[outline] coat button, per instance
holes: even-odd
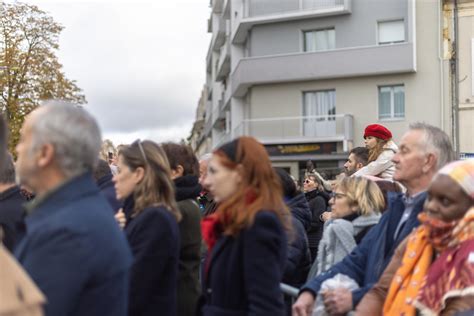
[[[212,289],[210,288],[207,289],[207,294],[212,294]]]

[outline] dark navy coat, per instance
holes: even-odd
[[[116,192],[113,181],[112,180],[113,176],[114,175],[110,174],[106,175],[101,178],[97,180],[97,185],[98,185],[101,192],[107,200],[115,214],[122,206],[122,203],[118,200],[116,196]]]
[[[0,193],[0,227],[3,230],[4,236],[3,242],[8,250],[12,252],[14,247],[21,238],[24,232],[24,218],[25,212],[23,206],[27,199],[22,195],[18,186],[14,186]]]
[[[426,192],[420,194],[415,198],[414,207],[408,219],[395,240],[394,238],[396,229],[405,209],[403,194],[389,194],[388,208],[381,218],[378,224],[373,227],[365,236],[356,248],[340,262],[336,264],[330,269],[307,283],[300,291],[308,290],[315,294],[319,292],[322,282],[334,276],[339,273],[347,275],[358,283],[360,288],[352,292],[353,304],[355,308],[362,298],[372,287],[378,280],[390,261],[396,248],[407,235],[410,234],[415,227],[419,226],[419,222],[417,218],[418,214],[422,211],[424,202],[426,198]]]
[[[203,287],[203,305],[201,309],[202,315],[209,316],[270,315],[275,316],[284,315],[284,307],[283,298],[279,285],[281,281],[285,264],[287,243],[286,234],[276,214],[268,211],[260,211],[256,216],[253,225],[249,228],[242,230],[237,237],[223,236],[217,241],[209,255],[207,270],[204,274]]]
[[[109,205],[98,189],[90,174],[85,174],[71,180],[47,196],[31,213],[26,219],[26,235],[18,245],[15,252],[17,258],[47,298],[45,312],[46,316],[106,316],[125,316],[127,312],[129,273],[132,257],[123,232],[119,229]]]
[[[303,194],[302,193],[287,201],[287,204],[290,209],[292,218],[293,230],[293,237],[288,247],[287,262],[284,273],[283,281],[284,283],[298,288],[304,284],[306,280],[312,264],[311,259],[306,232],[305,228],[311,228],[311,215],[308,204]]]
[[[134,256],[134,261],[131,272],[130,297],[129,316],[151,316],[160,315],[165,316],[176,315],[179,248],[179,230],[177,221],[165,207],[148,207],[141,211],[136,217],[132,217],[125,228],[126,235]],[[129,197],[125,203],[126,210],[133,205]]]

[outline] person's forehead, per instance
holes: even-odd
[[[452,197],[457,196],[467,195],[460,186],[457,182],[447,175],[443,174],[437,174],[433,179],[427,191],[431,194],[440,192],[441,193]]]
[[[421,142],[422,138],[423,135],[421,131],[417,130],[409,130],[409,131],[405,133],[402,137],[400,142],[400,146],[404,145],[405,146],[412,146],[417,145]]]

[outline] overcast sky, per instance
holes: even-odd
[[[190,133],[201,89],[205,82],[205,58],[211,35],[207,31],[207,19],[210,15],[209,0],[174,0],[170,1],[150,0],[145,1],[89,0],[23,0],[47,12],[64,27],[60,37],[58,56],[68,78],[75,80],[86,96],[88,103],[85,107],[96,117],[102,129],[103,137],[111,139],[116,144],[131,142],[137,138],[159,141],[185,139]]]

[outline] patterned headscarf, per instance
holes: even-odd
[[[439,174],[447,175],[457,183],[458,183],[463,190],[472,198],[474,198],[474,159],[466,159],[468,160],[456,161],[451,163],[443,167],[438,173]]]

